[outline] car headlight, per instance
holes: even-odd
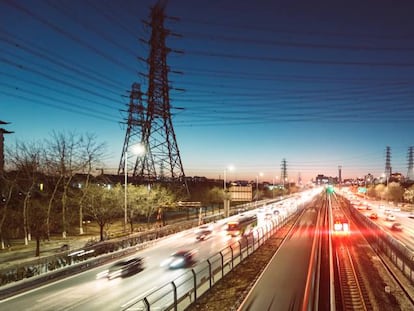
[[[96,275],[96,279],[104,278],[108,276],[109,270],[105,270],[101,272]]]
[[[121,275],[122,274],[122,270],[120,269],[121,270],[117,270],[112,272],[108,274],[108,278],[111,279],[113,279]]]

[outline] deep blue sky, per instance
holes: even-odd
[[[172,70],[184,72],[168,76],[172,85],[185,91],[170,91],[171,105],[185,110],[173,109],[173,123],[186,176],[222,177],[226,165],[232,164],[237,168],[229,174],[229,179],[253,179],[261,172],[261,179],[270,181],[280,175],[281,161],[286,158],[289,179],[297,180],[299,173],[304,181],[321,174],[337,176],[338,165],[342,166],[343,178],[360,176],[369,173],[379,176],[385,169],[385,146],[391,146],[393,171],[407,173],[407,151],[414,143],[414,3],[410,1],[241,1],[217,0],[201,1],[180,0],[168,1],[165,13],[180,20],[167,20],[165,26],[182,38],[169,37],[166,45],[185,54],[170,53],[167,61]],[[156,1],[115,0],[36,0],[14,1],[3,0],[0,4],[0,119],[12,123],[3,127],[16,133],[6,136],[5,147],[12,146],[15,140],[38,140],[49,138],[53,131],[72,131],[97,134],[99,141],[109,145],[105,165],[108,171],[118,169],[125,134],[124,120],[128,92],[133,82],[141,83],[144,92],[149,84],[140,73],[148,73],[148,68],[139,58],[147,58],[150,50],[140,39],[148,40],[150,33],[141,21],[149,20],[150,8]]]

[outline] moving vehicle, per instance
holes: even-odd
[[[333,223],[333,234],[336,235],[349,235],[350,231],[349,224],[349,222],[347,218],[343,216],[338,216],[334,218]]]
[[[396,218],[393,214],[389,214],[386,216],[386,220],[389,221],[395,221],[396,219]]]
[[[378,217],[377,213],[371,213],[369,216],[370,219],[374,220],[378,219]]]
[[[242,236],[248,235],[248,234],[252,233],[252,231],[257,225],[257,218],[256,214],[251,216],[244,216],[239,218],[235,220],[229,221],[227,224],[227,234],[233,237]]]
[[[196,239],[200,241],[203,241],[208,239],[212,236],[213,232],[213,227],[210,225],[201,225],[196,232]]]
[[[180,250],[174,253],[168,258],[161,263],[161,266],[165,266],[171,269],[182,268],[184,268],[192,266],[195,262],[195,251],[191,250]]]
[[[401,223],[395,222],[397,223],[393,223],[391,227],[392,230],[397,231],[402,231],[403,228],[402,227]]]
[[[97,274],[96,278],[106,278],[110,280],[119,277],[124,277],[132,274],[137,273],[143,270],[143,260],[140,256],[135,258],[123,260],[117,262],[111,266],[106,270]]]

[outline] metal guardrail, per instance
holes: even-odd
[[[143,232],[135,233],[127,237],[121,237],[101,242],[79,249],[65,251],[55,255],[38,258],[4,269],[0,270],[0,300],[22,291],[38,286],[43,283],[63,278],[103,264],[109,261],[146,247],[150,245],[158,239],[199,225],[200,220],[198,217],[190,220],[180,222]],[[270,200],[248,203],[243,205],[247,210],[265,205],[274,202],[280,201],[280,198]],[[210,216],[202,216],[202,220],[207,222],[216,221],[223,218],[223,213]],[[234,206],[231,211],[231,215],[238,215],[238,206]],[[76,254],[76,256],[70,256],[70,254]]]
[[[114,259],[147,247],[151,245],[160,238],[191,228],[198,225],[198,220],[182,221],[178,226],[177,224],[151,230],[147,232],[136,233],[126,238],[122,237],[97,243],[80,249],[66,251],[55,255],[39,258],[9,267],[0,271],[0,298],[8,296],[17,291],[31,288],[38,285],[43,282],[48,282],[52,280],[57,279],[95,267]]]
[[[386,255],[401,272],[405,275],[412,285],[414,285],[414,252],[380,227],[367,217],[362,214],[349,203],[350,211],[355,220],[369,230],[364,230],[370,234],[364,234],[366,238],[375,249]]]
[[[171,282],[164,285],[148,294],[144,297],[138,297],[122,306],[122,310],[126,311],[137,310],[172,310],[176,311],[180,310],[184,310],[197,301],[198,298],[209,290],[221,279],[230,272],[246,258],[256,250],[285,223],[289,220],[296,210],[290,214],[285,216],[280,215],[277,219],[273,219],[255,230],[251,236],[243,238],[220,251],[186,272]]]

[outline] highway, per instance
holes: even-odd
[[[243,303],[243,307],[239,310],[301,310],[304,295],[313,239],[314,239],[315,227],[317,219],[317,213],[315,209],[308,209],[300,218],[293,229],[282,244],[265,270],[256,286],[252,289],[247,298]]]
[[[215,236],[207,241],[196,241],[194,229],[179,233],[161,240],[154,246],[139,252],[135,255],[144,258],[144,270],[132,276],[111,280],[95,278],[98,273],[108,268],[109,264],[36,289],[5,300],[0,302],[0,309],[9,310],[91,310],[99,309],[106,310],[119,310],[123,304],[137,297],[145,294],[173,280],[185,272],[185,269],[170,270],[159,265],[172,253],[180,249],[191,249],[197,252],[196,259],[200,260],[213,255],[233,241],[221,233],[224,222],[214,223]]]
[[[108,264],[26,292],[0,301],[0,309],[7,310],[119,310],[132,302],[143,298],[155,290],[163,286],[170,289],[170,282],[188,273],[190,269],[184,268],[171,270],[165,267],[161,267],[161,263],[171,254],[177,250],[186,249],[196,251],[196,263],[193,269],[197,270],[199,264],[228,246],[236,242],[236,238],[232,238],[224,233],[228,219],[213,223],[214,235],[206,241],[196,241],[195,229],[188,230],[159,240],[156,244],[133,255],[144,257],[144,270],[131,276],[111,280],[95,278],[97,274],[107,269],[112,263]],[[309,258],[316,218],[317,214],[315,209],[307,209],[299,220],[293,230],[277,252],[262,277],[261,285],[253,290],[244,306],[250,306],[246,310],[278,309],[283,310],[289,309],[294,310],[301,306],[309,263]],[[404,228],[402,232],[396,232],[389,230],[390,222],[385,220],[382,208],[373,206],[371,210],[365,210],[360,212],[368,215],[372,212],[377,212],[379,217],[375,222],[413,250],[414,219],[409,219],[407,213],[395,212],[397,222],[401,222]],[[278,206],[290,206],[289,199],[278,204]],[[284,217],[281,213],[277,218]]]
[[[414,219],[409,217],[409,212],[402,211],[398,208],[391,204],[386,204],[382,202],[378,201],[367,200],[360,198],[358,200],[371,208],[370,210],[364,209],[358,211],[369,218],[370,214],[376,213],[379,218],[371,221],[375,223],[383,230],[392,236],[413,252],[414,252]],[[395,223],[401,223],[402,227],[402,231],[396,231],[391,229],[391,226]],[[391,221],[387,220],[385,211],[388,210],[395,216],[395,220]],[[351,196],[347,193],[340,193],[351,201],[355,200],[355,196]]]
[[[231,244],[235,243],[237,238],[232,238],[224,233],[228,219],[213,223],[214,232],[213,236],[204,242],[196,240],[195,228],[162,239],[153,246],[128,257],[138,256],[144,258],[144,270],[131,276],[109,280],[105,278],[101,279],[96,278],[97,274],[107,269],[112,263],[67,278],[0,301],[0,309],[7,310],[95,310],[119,310],[125,305],[139,298],[143,298],[149,293],[171,282],[186,273],[190,269],[182,268],[170,270],[166,267],[162,267],[161,263],[173,253],[178,250],[195,250],[196,265],[217,253]],[[285,216],[274,216],[280,219]],[[250,211],[246,213],[256,213],[256,211]]]

